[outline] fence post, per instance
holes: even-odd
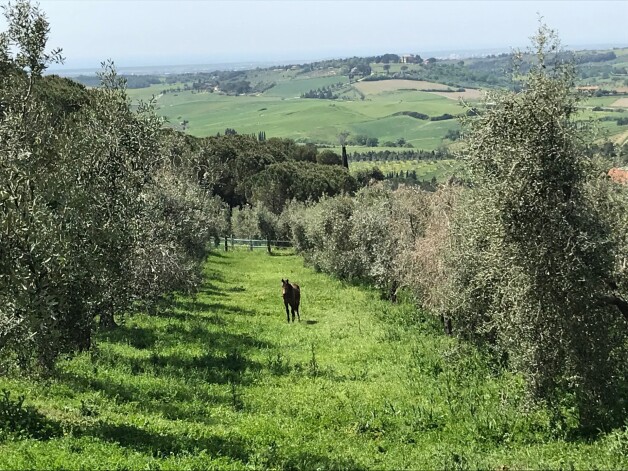
[[[228,252],[228,238],[225,234],[224,243],[224,251],[227,252]]]
[[[234,247],[234,238],[232,233],[231,238],[231,248],[233,251]]]
[[[253,240],[254,239],[250,238],[250,251],[253,251]]]

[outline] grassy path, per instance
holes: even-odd
[[[9,400],[0,401],[0,422],[18,394],[24,394],[31,409],[20,408],[24,428],[0,442],[0,468],[177,469],[497,469],[594,467],[613,469],[628,468],[628,434],[617,434],[590,444],[549,439],[548,419],[543,409],[528,409],[524,415],[521,379],[496,373],[476,351],[441,334],[430,319],[420,317],[407,303],[394,306],[380,300],[375,292],[337,282],[303,267],[300,257],[243,252],[211,255],[207,267],[207,282],[197,299],[179,298],[173,309],[155,316],[139,315],[128,318],[119,329],[100,338],[96,350],[62,362],[54,379],[37,382],[19,378],[0,378],[0,386],[12,392]],[[302,323],[286,324],[280,292],[280,280],[287,277],[302,286]]]

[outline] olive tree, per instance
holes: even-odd
[[[41,346],[61,343],[58,338],[59,312],[67,307],[58,299],[69,299],[59,294],[69,291],[67,255],[71,244],[67,237],[59,236],[58,231],[62,219],[57,209],[59,190],[67,182],[67,174],[60,174],[54,181],[49,174],[57,164],[53,151],[42,143],[55,143],[58,129],[51,120],[51,112],[36,96],[36,90],[49,63],[61,60],[60,49],[47,53],[45,49],[49,30],[44,14],[24,1],[4,7],[8,29],[0,34],[0,183],[0,310],[0,349],[7,347],[17,354],[21,364],[35,350],[43,364],[50,364],[55,354]]]
[[[588,185],[597,175],[586,153],[586,126],[577,117],[578,96],[574,90],[574,67],[572,63],[559,61],[559,43],[554,32],[542,24],[533,40],[533,61],[528,74],[516,76],[521,82],[520,91],[490,93],[480,115],[466,123],[469,136],[466,156],[473,187],[462,195],[451,233],[451,249],[446,260],[448,276],[443,313],[453,318],[455,328],[460,335],[491,346],[527,377],[533,396],[549,401],[559,418],[567,396],[573,399],[565,403],[576,410],[582,428],[599,427],[618,417],[620,389],[625,386],[627,325],[609,294],[612,290],[616,249],[608,219],[601,213],[603,206],[591,196]]]
[[[26,369],[34,364],[49,369],[59,354],[89,348],[98,318],[102,327],[115,326],[114,314],[130,312],[154,302],[173,290],[190,291],[200,284],[200,270],[209,240],[225,230],[224,206],[197,182],[197,171],[182,141],[167,138],[149,102],[133,110],[122,80],[111,63],[104,64],[101,87],[89,90],[65,80],[41,75],[51,60],[60,60],[59,51],[45,53],[49,26],[42,12],[25,0],[5,7],[8,29],[0,35],[0,218],[0,348],[3,360],[13,360]]]

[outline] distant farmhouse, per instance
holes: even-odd
[[[404,54],[400,56],[400,63],[418,63],[422,62],[422,60],[419,55],[411,54]]]

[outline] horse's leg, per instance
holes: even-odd
[[[287,322],[289,323],[290,322],[290,318],[288,304],[286,301],[285,306],[287,318]]]
[[[299,306],[298,304],[296,307],[296,312],[299,323],[300,321]]]
[[[295,320],[295,310],[293,305],[291,305],[292,322],[296,321]]]

